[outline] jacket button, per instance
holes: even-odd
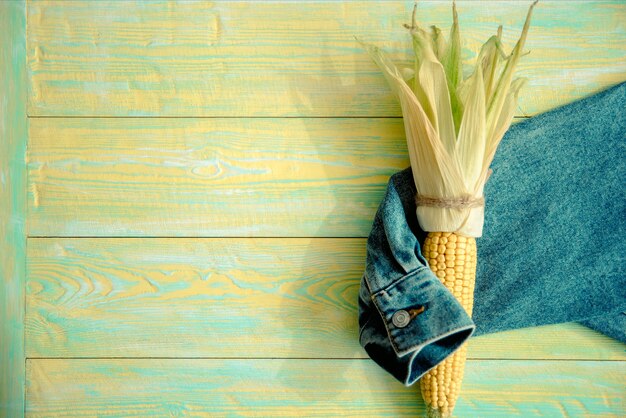
[[[403,328],[407,326],[409,323],[411,318],[410,317],[409,313],[405,310],[397,310],[392,317],[392,322],[395,326],[399,328]]]

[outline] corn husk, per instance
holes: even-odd
[[[483,198],[483,189],[490,173],[489,168],[499,143],[511,124],[517,104],[519,91],[528,82],[524,77],[513,78],[513,72],[522,54],[535,1],[530,5],[520,38],[509,55],[505,54],[501,41],[502,26],[481,46],[473,72],[463,80],[460,33],[456,5],[452,4],[453,22],[448,41],[444,38],[440,29],[433,25],[428,31],[416,24],[416,2],[411,25],[404,25],[410,30],[416,62],[413,68],[397,67],[383,50],[356,37],[382,71],[389,85],[399,100],[403,116],[409,156],[416,188],[418,194],[440,199],[461,198]],[[484,219],[484,206],[455,208],[417,205],[416,214],[421,228],[425,231],[454,232],[466,236],[481,237]]]

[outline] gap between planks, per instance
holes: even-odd
[[[65,118],[70,119],[402,119],[404,116],[284,116],[280,117],[266,116],[247,116],[243,115],[239,116],[70,116],[72,115],[64,116],[28,115],[27,118],[40,119],[61,119]],[[516,115],[513,119],[527,119],[533,117],[533,116],[522,115],[518,116]]]
[[[39,239],[213,239],[276,239],[287,240],[310,239],[366,239],[367,236],[296,236],[288,236],[284,237],[278,236],[144,236],[140,235],[134,236],[39,236],[33,235],[26,238]]]
[[[147,357],[143,356],[133,357],[102,356],[94,357],[25,357],[25,360],[95,360],[104,359],[127,360],[145,359],[164,360],[174,359],[177,360],[318,360],[341,361],[372,361],[369,357],[354,358],[344,357],[247,357],[237,356],[231,357],[227,356],[175,357],[168,356],[166,357]],[[616,359],[589,359],[567,358],[545,358],[535,359],[505,358],[479,358],[467,357],[467,361],[477,362],[480,361],[498,361],[533,362],[550,361],[569,362],[573,361],[580,362],[615,362],[619,363],[626,362],[626,360]]]

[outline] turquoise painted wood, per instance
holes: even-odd
[[[353,33],[388,50],[399,61],[410,59],[410,45],[401,24],[408,21],[413,1],[365,2],[329,2],[45,1],[0,3],[0,27],[10,27],[10,36],[1,38],[0,68],[17,75],[0,80],[0,97],[11,98],[0,116],[10,140],[0,143],[2,186],[0,205],[1,249],[2,272],[13,271],[0,285],[1,336],[13,342],[1,347],[2,368],[1,416],[130,416],[414,416],[424,413],[417,387],[405,388],[369,359],[359,345],[356,318],[358,282],[364,266],[365,240],[389,175],[409,165],[400,110],[381,73],[352,38]],[[577,324],[563,324],[472,338],[464,386],[456,413],[463,417],[545,416],[624,417],[625,346]],[[519,74],[530,78],[517,113],[517,121],[622,81],[626,74],[626,5],[620,1],[569,2],[541,0],[536,8]],[[471,64],[479,47],[503,23],[503,42],[509,51],[521,29],[529,2],[458,1],[465,64]],[[450,1],[420,1],[419,21],[448,30],[451,19]],[[24,222],[27,227],[26,280],[24,276]],[[26,71],[27,101],[18,101]],[[25,127],[29,127],[28,154],[24,163]],[[19,123],[26,107],[31,123]]]
[[[26,197],[26,178],[25,155],[27,143],[27,129],[26,106],[27,97],[26,70],[26,5],[24,1],[0,2],[0,265],[0,417],[22,417],[24,409],[25,361],[24,342],[24,301],[26,244],[25,229]]]
[[[424,409],[418,388],[405,388],[369,360],[264,359],[34,359],[27,362],[27,397],[26,412],[29,417],[63,416],[68,417],[95,416],[115,417],[130,416],[193,416],[334,417],[338,416],[361,417],[423,417]],[[623,383],[626,363],[609,361],[486,361],[468,361],[463,388],[454,414],[459,417],[620,417],[624,416]]]
[[[329,1],[298,2],[262,1],[172,2],[143,0],[125,3],[124,8],[114,1],[78,2],[30,1],[28,12],[30,86],[29,114],[39,116],[272,116],[276,117],[347,116],[401,116],[400,108],[381,74],[352,36],[357,35],[390,51],[393,57],[408,64],[412,58],[410,39],[402,24],[409,22],[413,1]],[[542,0],[533,13],[533,21],[525,48],[531,52],[520,61],[518,75],[530,77],[527,89],[520,97],[519,116],[533,115],[621,80],[626,67],[624,56],[625,34],[623,24],[626,7],[622,1],[578,1]],[[503,25],[502,38],[508,54],[519,36],[530,1],[457,1],[463,45],[462,57],[467,65],[474,61],[481,45]],[[452,21],[451,1],[420,1],[418,20],[426,25],[435,24],[447,34]]]
[[[390,174],[410,166],[401,118],[35,118],[31,122],[29,149],[29,235],[34,236],[140,236],[224,237],[228,236],[303,237],[311,236],[366,237]]]
[[[366,239],[300,238],[230,238],[226,239],[168,238],[121,239],[117,238],[37,238],[29,240],[26,316],[26,354],[28,358],[81,357],[195,357],[368,358],[358,343],[357,296],[365,257]],[[579,325],[537,327],[471,339],[468,356],[477,359],[535,359],[626,360],[623,344]]]

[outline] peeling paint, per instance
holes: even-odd
[[[34,207],[38,207],[39,205],[39,192],[37,184],[34,182],[32,183],[31,184],[31,190],[33,197],[33,203]]]

